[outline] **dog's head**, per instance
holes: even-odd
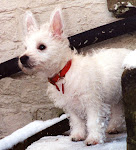
[[[26,73],[28,74],[32,74],[36,72],[45,72],[45,73],[48,77],[59,71],[70,58],[71,57],[71,53],[69,47],[69,43],[67,39],[63,34],[63,25],[61,13],[61,9],[55,9],[55,10],[50,18],[50,22],[45,24],[40,27],[38,25],[36,21],[31,12],[27,12],[26,14],[25,21],[25,35],[26,33],[25,44],[26,50],[23,55],[20,56],[19,63],[20,68]]]

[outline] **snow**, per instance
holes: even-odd
[[[131,52],[126,56],[126,58],[124,60],[123,64],[123,68],[129,69],[133,69],[136,68],[136,50],[135,50]]]
[[[101,144],[100,144],[92,146],[86,146],[83,141],[79,142],[73,142],[71,141],[69,136],[60,136],[52,137],[54,136],[46,137],[45,137],[36,142],[29,146],[26,150],[126,150],[126,134],[113,134],[115,135],[110,135],[110,136],[106,142],[107,143]]]
[[[129,2],[128,1],[126,6],[129,7],[136,7],[133,5]]]
[[[51,120],[43,121],[35,121],[18,130],[13,133],[10,135],[0,140],[0,150],[3,150],[11,148],[15,145],[18,144],[18,143],[23,141],[29,137],[30,137],[35,134],[55,124],[67,118],[69,116],[65,115],[60,116],[59,118],[55,118]]]

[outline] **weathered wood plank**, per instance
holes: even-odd
[[[122,85],[123,99],[125,110],[125,115],[127,130],[127,150],[136,150],[136,69],[131,69],[133,70],[125,70],[122,76]]]
[[[136,14],[136,0],[107,0],[108,7],[109,11],[113,12],[113,14],[117,17],[126,17],[131,16]]]

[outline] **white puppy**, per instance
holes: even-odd
[[[50,83],[48,88],[48,92],[49,96],[53,101],[57,107],[61,108],[70,115],[71,137],[72,141],[76,141],[85,140],[86,145],[90,145],[99,143],[103,143],[105,139],[105,134],[106,130],[109,132],[114,132],[121,131],[124,127],[124,121],[122,105],[121,98],[121,76],[123,71],[122,67],[122,63],[125,56],[131,51],[124,49],[111,49],[105,50],[103,49],[90,55],[83,56],[78,54],[70,49],[68,39],[64,36],[63,31],[63,25],[61,13],[60,9],[56,9],[51,17],[50,22],[40,27],[37,24],[31,12],[27,12],[25,24],[26,36],[25,42],[26,50],[24,54],[20,58],[19,64],[23,71],[28,74],[32,74],[38,72],[42,72],[42,78],[48,78]]]

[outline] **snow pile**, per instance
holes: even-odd
[[[114,10],[116,10],[120,8],[122,6],[131,7],[129,8],[134,7],[135,7],[132,3],[128,2],[117,2],[117,4],[114,4]]]
[[[108,138],[108,141],[106,143],[102,144],[100,144],[92,146],[86,146],[83,141],[79,142],[73,142],[71,141],[69,136],[60,136],[52,137],[54,136],[46,137],[45,137],[34,143],[25,150],[126,150],[126,134],[115,134],[114,137],[110,138]]]
[[[128,1],[126,6],[129,7],[136,7],[131,3],[129,2]]]
[[[65,115],[60,116],[59,118],[51,119],[53,120],[41,121],[35,121],[18,130],[13,133],[10,135],[6,137],[1,140],[0,141],[0,150],[3,150],[11,148],[15,145],[19,143],[20,142],[22,142],[29,137],[30,137],[35,134],[55,124],[67,118],[69,116]]]
[[[126,56],[126,58],[124,59],[123,66],[123,67],[127,69],[131,69],[136,68],[136,50],[135,50],[131,52]]]

